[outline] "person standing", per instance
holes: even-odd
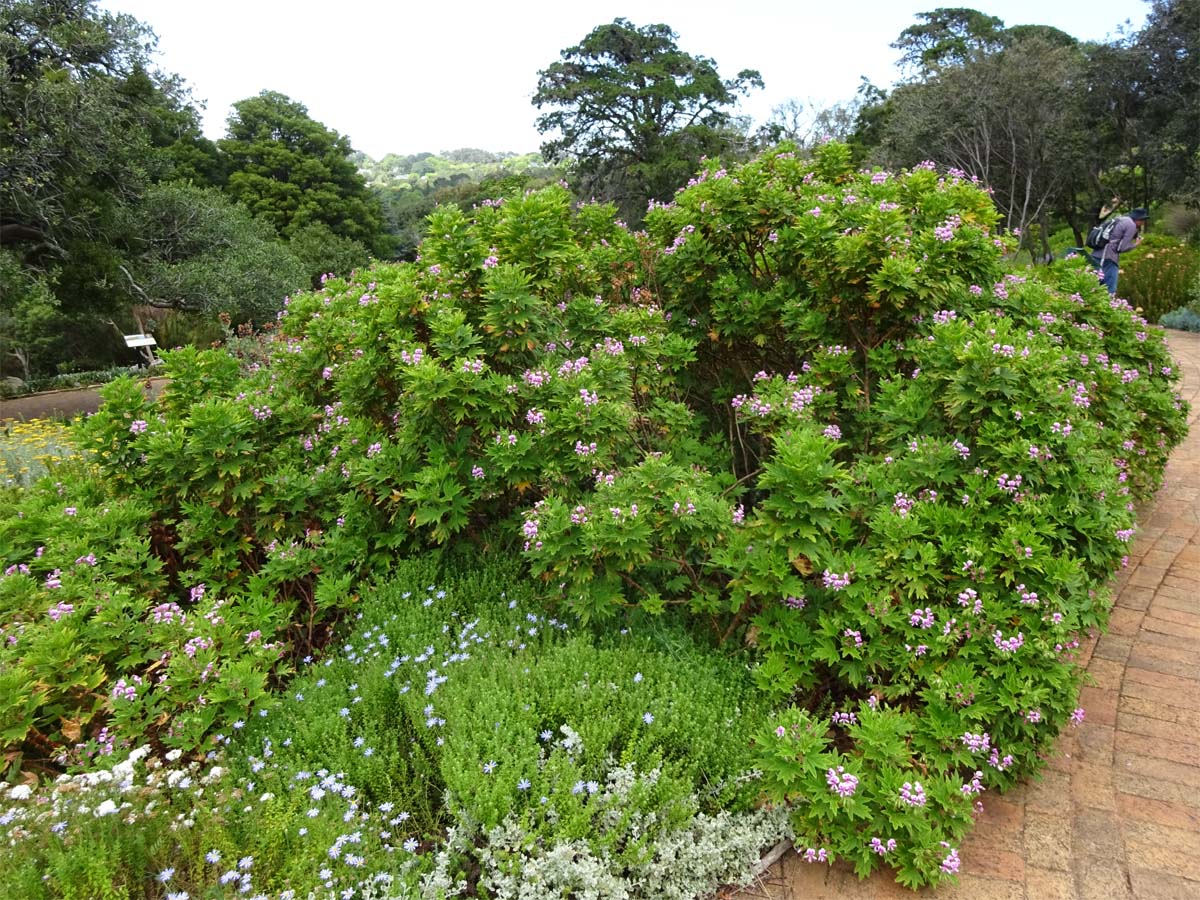
[[[1120,217],[1114,225],[1106,244],[1090,256],[1092,263],[1101,270],[1101,279],[1111,296],[1116,294],[1118,282],[1120,254],[1136,247],[1141,241],[1141,233],[1150,217],[1146,208],[1133,208],[1127,216]]]

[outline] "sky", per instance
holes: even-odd
[[[101,0],[100,8],[132,15],[158,34],[158,67],[183,77],[204,107],[204,132],[213,139],[223,136],[231,104],[266,90],[277,91],[306,106],[312,118],[349,138],[353,147],[377,159],[389,153],[443,152],[466,147],[521,153],[537,150],[542,140],[534,125],[538,112],[531,102],[539,72],[558,60],[560,50],[577,44],[595,27],[623,16],[636,26],[664,23],[676,32],[680,50],[713,59],[722,78],[730,79],[743,69],[758,69],[766,86],[743,99],[737,112],[762,124],[775,106],[790,100],[825,106],[852,99],[863,77],[884,88],[898,80],[897,52],[889,46],[920,12],[951,4],[944,0],[741,0],[641,0],[637,2],[541,0],[411,2],[396,0]],[[1114,38],[1123,26],[1140,29],[1149,6],[1145,0],[981,0],[971,6],[1013,24],[1050,24],[1084,41]]]

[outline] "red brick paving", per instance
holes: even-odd
[[[1167,467],[1165,486],[1142,516],[1141,528],[1130,555],[1130,567],[1119,577],[1109,631],[1082,655],[1093,683],[1081,691],[1087,721],[1062,735],[1055,755],[1038,781],[1020,786],[1002,797],[984,795],[985,810],[960,852],[964,869],[959,884],[921,893],[962,900],[1200,900],[1200,431],[1200,335],[1170,331],[1168,340],[1183,377],[1182,394],[1192,405],[1191,434],[1174,453]],[[914,895],[896,885],[885,871],[860,882],[848,867],[807,865],[789,852],[757,884],[737,896],[775,900],[887,900]]]

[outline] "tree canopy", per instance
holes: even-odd
[[[140,203],[127,209],[129,241],[125,249],[126,262],[122,267],[137,300],[149,306],[213,314],[225,312],[240,321],[272,319],[286,293],[308,286],[308,271],[294,248],[278,240],[270,224],[257,218],[216,189],[175,182],[155,185],[147,190]]]
[[[877,164],[908,167],[930,157],[958,167],[989,186],[1009,228],[1025,230],[1037,223],[1042,255],[1048,255],[1051,219],[1071,225],[1077,245],[1098,211],[1116,195],[1128,206],[1149,206],[1157,199],[1193,197],[1200,193],[1200,68],[1196,64],[1200,3],[1195,0],[1154,0],[1144,28],[1109,42],[1079,42],[1059,29],[1040,25],[1006,26],[1002,20],[968,8],[943,8],[918,14],[918,23],[904,30],[893,46],[901,50],[910,77],[860,111],[856,138]]]
[[[116,209],[153,181],[172,176],[176,159],[166,149],[179,142],[198,143],[198,117],[179,81],[149,71],[148,55],[154,41],[147,28],[128,16],[97,12],[90,0],[22,0],[0,4],[0,244],[12,246],[29,263],[43,268],[69,266],[78,258],[81,243],[101,252],[112,236]],[[204,167],[200,153],[192,159],[192,168]]]
[[[962,64],[980,51],[987,52],[1003,47],[1003,20],[969,8],[939,8],[929,12],[918,13],[917,18],[921,21],[905,29],[891,47],[902,51],[900,66],[923,73],[928,73],[947,65]]]
[[[305,106],[275,91],[265,91],[236,103],[228,121],[227,136],[218,143],[229,165],[228,194],[260,217],[270,222],[282,236],[289,237],[311,223],[323,223],[335,234],[359,242],[379,253],[386,252],[381,211],[349,157],[352,150],[348,139],[311,118]]]
[[[538,131],[552,137],[541,146],[547,160],[571,162],[583,194],[616,201],[624,216],[639,222],[648,200],[666,200],[694,173],[702,156],[718,153],[727,145],[732,107],[740,96],[764,84],[758,71],[746,69],[730,80],[722,80],[712,59],[683,52],[676,44],[677,34],[663,23],[638,27],[621,17],[608,24],[598,26],[578,44],[561,51],[561,59],[540,72],[533,103],[542,113],[537,120]]]

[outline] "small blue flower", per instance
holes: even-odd
[[[653,723],[654,717],[652,713],[646,711],[642,717],[644,723],[648,725]]]
[[[498,764],[496,761],[493,760],[486,763],[482,766],[482,770],[484,774],[492,774]]]
[[[518,781],[517,788],[520,791],[527,791],[531,786],[531,782],[527,779],[523,778]]]

